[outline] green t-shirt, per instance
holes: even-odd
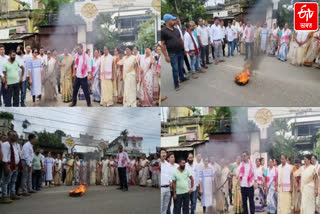
[[[14,63],[10,63],[9,61],[5,62],[3,71],[6,72],[7,85],[9,85],[19,83],[20,78],[19,73],[20,68],[21,64],[17,61],[15,59]]]
[[[37,155],[34,155],[33,164],[33,169],[36,170],[41,170],[41,161],[40,163],[41,159],[40,153],[37,157]]]
[[[186,169],[182,172],[178,171],[180,170],[178,169],[174,172],[172,180],[176,181],[176,194],[184,194],[189,192],[189,184],[188,182],[190,178],[188,178],[192,175],[191,172]]]

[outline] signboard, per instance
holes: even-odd
[[[295,3],[294,8],[294,27],[296,31],[317,31],[319,25],[318,21],[319,11],[318,3],[308,2],[304,2],[302,3]]]

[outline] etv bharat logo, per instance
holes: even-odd
[[[318,29],[318,4],[316,3],[295,3],[294,10],[294,20],[295,30],[298,31],[317,31]]]

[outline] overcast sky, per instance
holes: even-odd
[[[5,111],[13,113],[15,119],[13,122],[15,129],[20,135],[23,133],[22,122],[26,119],[32,124],[24,131],[28,132],[37,131],[41,131],[45,129],[50,132],[53,132],[58,129],[63,130],[67,135],[71,135],[73,137],[79,137],[79,134],[86,134],[93,135],[95,139],[103,139],[110,142],[120,135],[120,132],[126,128],[129,132],[129,136],[138,136],[143,137],[143,141],[142,145],[144,153],[155,152],[157,146],[160,146],[160,108],[126,108],[122,107],[104,108],[78,108],[62,107],[56,108],[31,107],[27,108],[0,108],[0,111]]]

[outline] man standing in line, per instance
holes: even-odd
[[[191,174],[194,179],[194,185],[192,191],[192,192],[190,195],[190,203],[191,207],[190,214],[194,214],[195,213],[197,200],[198,193],[197,189],[199,185],[199,172],[196,170],[198,169],[196,165],[197,164],[192,161],[194,161],[194,157],[192,153],[189,153],[186,165],[186,170],[187,170],[192,173]],[[190,185],[190,180],[189,182],[189,187]]]
[[[254,187],[257,187],[257,177],[255,173],[254,166],[251,160],[249,160],[249,153],[247,152],[243,152],[242,155],[242,161],[240,164],[240,169],[238,177],[239,177],[240,184],[241,188],[242,202],[244,213],[245,214],[249,214],[248,209],[248,200],[249,198],[250,210],[250,214],[254,214],[255,213],[254,194]]]
[[[5,101],[5,106],[7,107],[11,107],[12,105],[12,97],[13,99],[13,106],[15,107],[19,107],[19,100],[20,84],[22,83],[25,70],[24,66],[19,63],[19,62],[15,60],[16,58],[16,53],[13,49],[10,52],[10,57],[3,67],[4,79],[4,87],[6,91],[7,95],[7,99]],[[20,68],[21,70],[21,75],[20,72]]]
[[[181,159],[179,162],[179,167],[174,173],[172,178],[173,182],[173,196],[175,205],[174,214],[181,214],[181,209],[183,210],[183,214],[189,214],[189,201],[190,195],[193,191],[194,184],[194,180],[190,171],[186,169],[185,168],[185,164],[186,166],[185,160]],[[189,189],[189,178],[191,181],[191,186]]]
[[[20,197],[16,195],[16,190],[15,186],[17,178],[20,159],[19,155],[20,151],[20,147],[18,143],[17,144],[18,137],[17,133],[14,131],[9,131],[8,134],[8,141],[3,143],[2,144],[1,146],[3,155],[2,159],[4,166],[4,177],[2,185],[2,194],[1,203],[6,204],[14,202],[11,200],[18,200],[21,198]],[[10,199],[9,197],[8,195],[10,195]]]
[[[174,173],[177,169],[180,166],[176,163],[175,162],[175,158],[174,153],[170,152],[167,154],[168,160],[168,170],[169,176],[171,180],[170,185],[170,198],[167,211],[167,214],[171,214],[171,204],[173,196],[173,185],[172,178]],[[173,210],[175,209],[174,207]]]
[[[199,26],[197,28],[198,39],[200,44],[200,51],[201,57],[202,67],[207,69],[208,68],[207,64],[211,64],[209,61],[209,41],[210,41],[208,28],[204,25],[203,20],[204,19],[199,18],[198,20],[198,24]]]
[[[8,61],[9,57],[6,55],[5,54],[5,48],[4,46],[0,44],[0,106],[2,106],[2,100],[1,96],[3,95],[3,100],[5,103],[6,97],[6,95],[3,82],[4,82],[3,67],[4,64]]]
[[[220,35],[223,35],[222,29],[220,25],[220,20],[217,18],[215,18],[214,24],[211,26],[210,31],[210,37],[211,43],[214,48],[214,54],[216,63],[215,63],[216,65],[220,63],[218,62],[222,62],[224,61],[222,57],[222,43],[224,42],[222,36]]]
[[[20,84],[20,90],[21,94],[20,103],[21,107],[25,107],[25,103],[27,88],[27,78],[29,78],[30,74],[28,74],[27,67],[27,62],[28,56],[26,56],[22,46],[19,45],[17,48],[17,54],[16,59],[25,69],[24,73],[22,77],[22,81]],[[19,69],[19,75],[23,74],[22,73],[22,69]]]
[[[118,189],[125,191],[128,191],[127,177],[126,168],[127,166],[130,162],[127,152],[123,151],[123,147],[121,144],[119,147],[119,152],[116,157],[115,164],[117,165],[119,174],[120,186]]]
[[[80,87],[82,88],[86,99],[87,105],[89,107],[91,107],[91,103],[89,89],[88,80],[91,80],[92,78],[91,60],[89,56],[83,51],[83,45],[79,43],[78,48],[78,54],[75,60],[74,72],[73,75],[75,78],[73,94],[73,100],[71,105],[70,106],[72,107],[76,106],[77,102],[77,97]]]
[[[22,172],[22,193],[23,191],[22,195],[25,196],[30,196],[30,193],[35,193],[35,192],[32,188],[32,167],[34,155],[33,146],[36,142],[36,136],[33,134],[29,134],[28,139],[29,141],[24,144],[22,148],[21,158],[23,171]]]
[[[173,16],[169,14],[165,14],[163,18],[166,23],[165,27],[162,28],[161,33],[161,49],[167,63],[171,63],[174,85],[176,91],[180,90],[179,81],[180,79],[180,83],[185,81],[187,80],[184,76],[183,68],[184,52],[184,47],[183,38],[181,37],[178,29],[174,27],[175,23],[176,17]]]
[[[244,31],[245,49],[245,61],[248,60],[249,54],[250,51],[250,60],[253,60],[254,50],[254,28],[251,24],[250,20],[248,20],[247,25]]]
[[[166,214],[168,209],[169,202],[171,198],[170,193],[170,184],[172,180],[172,177],[170,176],[169,169],[169,164],[166,160],[166,158],[167,154],[165,149],[163,148],[162,147],[160,152],[161,160],[160,158],[161,174],[161,214]]]

